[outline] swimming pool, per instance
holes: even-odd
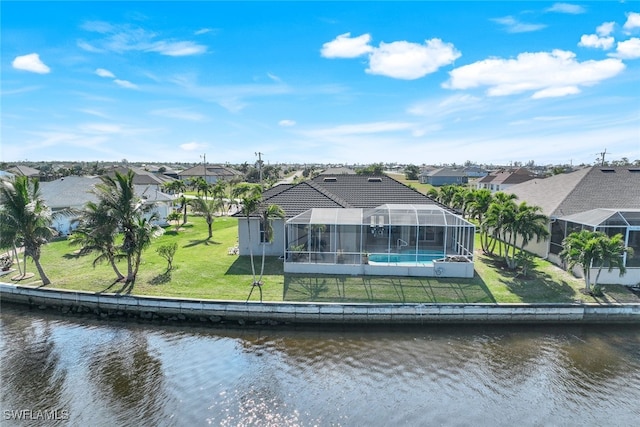
[[[369,255],[369,264],[383,264],[406,265],[415,265],[419,264],[424,265],[432,265],[433,260],[444,258],[445,254],[442,251],[426,250],[416,251],[397,253],[373,253]]]

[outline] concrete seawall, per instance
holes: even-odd
[[[27,287],[0,282],[0,301],[47,309],[54,309],[64,313],[93,313],[103,318],[118,317],[130,317],[148,320],[222,322],[273,324],[287,323],[364,324],[507,323],[640,323],[640,304],[588,304],[582,303],[560,304],[424,304],[420,303],[398,304],[271,302],[266,303],[138,296],[111,294],[98,294],[89,292]]]

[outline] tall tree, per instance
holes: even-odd
[[[51,227],[52,223],[52,214],[42,198],[37,180],[31,180],[23,176],[18,176],[12,181],[0,179],[0,242],[6,244],[10,242],[18,246],[22,246],[24,251],[25,269],[23,275],[26,274],[26,257],[32,258],[44,285],[48,285],[52,282],[46,275],[40,261],[41,247],[54,236],[55,232]]]
[[[270,204],[261,212],[261,217],[263,233],[262,257],[260,275],[258,281],[261,284],[264,273],[266,244],[273,242],[273,220],[276,218],[285,218],[285,213],[281,206]]]
[[[117,221],[118,227],[123,236],[119,249],[127,258],[127,272],[126,283],[130,285],[129,292],[132,288],[139,268],[142,251],[149,245],[151,238],[162,233],[162,229],[152,223],[154,217],[145,218],[153,206],[146,203],[135,194],[133,182],[134,174],[130,169],[126,175],[116,172],[114,176],[102,176],[100,184],[96,185],[95,192],[99,200],[98,205]]]
[[[241,202],[241,213],[245,216],[247,225],[247,233],[248,240],[253,282],[252,286],[258,286],[260,285],[256,278],[256,273],[253,255],[253,246],[251,234],[251,228],[250,219],[251,215],[255,214],[259,208],[262,196],[262,190],[261,186],[253,184],[247,184],[243,185],[236,187],[237,194]]]

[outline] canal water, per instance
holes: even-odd
[[[640,418],[640,328],[636,326],[606,325],[484,326],[440,325],[406,328],[388,328],[220,329],[131,323],[56,316],[3,305],[0,323],[0,422],[4,425],[143,426],[365,426],[638,426]]]

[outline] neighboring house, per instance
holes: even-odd
[[[488,175],[488,171],[484,169],[479,166],[468,166],[463,169],[468,178],[478,178],[483,177]]]
[[[242,173],[230,167],[221,165],[211,164],[205,165],[199,164],[195,166],[178,173],[179,179],[187,182],[191,179],[201,177],[205,179],[207,183],[214,184],[220,180],[226,180],[228,181],[235,177],[242,176]]]
[[[264,242],[264,225],[257,213],[248,220],[238,213],[239,255],[247,255],[251,252],[261,255],[263,248],[267,255],[284,257],[285,272],[340,274],[364,274],[469,277],[473,277],[473,246],[474,226],[430,198],[387,176],[345,175],[321,176],[295,185],[287,184],[277,186],[264,192],[261,209],[273,204],[282,207],[286,218],[273,220],[273,241]],[[432,262],[433,258],[442,259],[448,256],[455,256],[459,262],[439,264]]]
[[[105,174],[111,176],[115,176],[116,171],[125,176],[129,171],[133,171],[134,175],[133,181],[134,185],[141,185],[150,186],[157,190],[161,191],[165,183],[173,181],[175,180],[173,178],[160,174],[153,173],[142,168],[132,167],[116,167]]]
[[[634,254],[625,256],[626,275],[620,277],[617,270],[610,272],[603,270],[598,283],[611,284],[640,285],[640,168],[628,167],[604,167],[596,166],[585,168],[571,173],[555,175],[544,179],[534,179],[510,188],[506,192],[518,195],[518,202],[526,201],[528,205],[539,206],[550,219],[549,229],[550,239],[540,243],[533,242],[526,246],[528,250],[557,264],[563,265],[558,255],[562,249],[562,241],[569,233],[584,229],[604,232],[610,235],[622,233],[626,245],[634,249]],[[574,273],[582,275],[577,269]]]
[[[93,192],[95,185],[101,182],[99,178],[80,176],[69,176],[52,181],[40,183],[40,188],[44,201],[54,214],[63,211],[81,210],[90,201],[96,202],[97,198]],[[157,223],[161,225],[168,224],[166,218],[172,207],[173,203],[172,197],[157,190],[153,185],[134,185],[135,193],[148,203],[154,203],[154,207],[148,216],[154,213],[159,217]],[[75,227],[74,222],[77,216],[72,213],[67,215],[56,215],[53,224],[53,228],[63,235],[69,235]]]
[[[419,176],[420,183],[426,184],[430,184],[434,186],[455,185],[463,185],[468,183],[468,177],[464,170],[445,167],[443,168],[435,169]]]
[[[504,191],[513,186],[536,178],[535,174],[525,168],[518,168],[514,170],[513,169],[505,170],[503,169],[490,173],[476,182],[477,189],[488,189],[492,192]]]
[[[6,170],[16,176],[25,176],[31,178],[38,179],[39,181],[40,175],[40,171],[37,169],[22,165],[17,165]]]

